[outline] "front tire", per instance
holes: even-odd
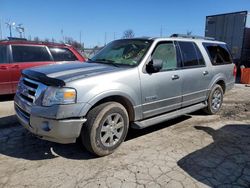
[[[217,84],[212,88],[212,89],[209,95],[208,100],[208,105],[204,110],[207,114],[212,115],[216,114],[221,108],[223,101],[223,90],[221,86]]]
[[[98,156],[103,156],[108,155],[112,153],[119,147],[126,137],[128,131],[129,121],[128,114],[125,108],[120,103],[114,102],[107,102],[97,106],[90,110],[90,111],[87,115],[87,122],[83,126],[82,130],[81,135],[82,142],[86,149],[92,153]]]

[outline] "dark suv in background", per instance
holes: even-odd
[[[53,43],[36,42],[32,41],[22,40],[4,40],[0,42],[0,95],[7,94],[11,94],[16,92],[16,88],[21,75],[21,70],[31,67],[66,62],[79,61],[83,62],[86,59],[75,49],[69,45]]]

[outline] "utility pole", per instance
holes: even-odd
[[[2,32],[1,19],[0,20],[0,40],[2,40]]]
[[[10,36],[11,38],[12,36],[12,24],[14,27],[15,23],[16,22],[10,23],[12,22],[7,22],[5,23],[9,30]]]
[[[64,44],[65,43],[64,34],[63,33],[63,29],[61,29],[62,40]]]
[[[106,47],[107,39],[107,32],[105,32],[105,34],[104,38],[105,42],[104,44]]]
[[[81,39],[81,30],[80,32],[80,39],[79,37],[80,41],[80,46],[82,44]]]
[[[162,26],[161,24],[160,31],[160,37],[162,37],[162,29],[163,31]]]
[[[114,32],[114,41],[116,38],[116,32]]]

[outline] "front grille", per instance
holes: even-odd
[[[39,83],[34,81],[27,78],[22,78],[19,83],[18,87],[17,92],[21,98],[25,101],[30,105],[32,105],[35,101],[36,97],[36,93],[39,86]]]
[[[15,109],[21,116],[22,114],[22,117],[26,119],[26,121],[30,122],[29,121],[30,117],[30,114],[25,111],[17,105],[15,105]]]

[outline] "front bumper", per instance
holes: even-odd
[[[86,118],[77,118],[57,119],[53,119],[42,117],[40,117],[31,113],[32,110],[26,110],[30,108],[25,107],[23,102],[17,99],[17,95],[15,98],[15,104],[14,102],[15,107],[16,115],[19,122],[28,130],[40,138],[46,140],[54,142],[66,144],[67,143],[73,143],[75,142],[77,137],[79,137],[83,123],[86,122]]]

